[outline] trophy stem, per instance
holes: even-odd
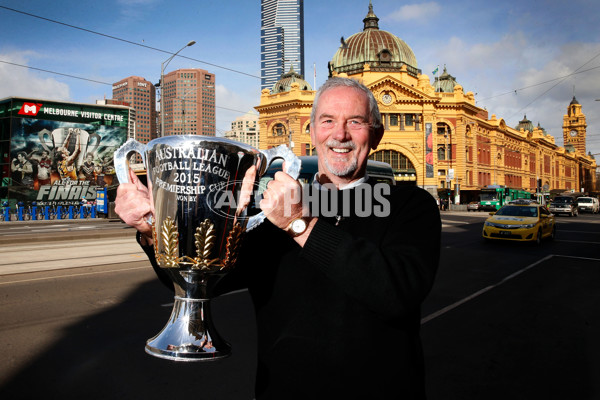
[[[215,328],[211,318],[210,305],[210,299],[197,299],[175,296],[173,308],[169,321],[158,335],[148,340],[145,349],[148,354],[157,357],[177,361],[203,361],[220,359],[229,356],[231,352],[231,346],[220,337]]]

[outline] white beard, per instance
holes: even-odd
[[[324,156],[325,165],[329,172],[336,176],[341,177],[346,177],[353,174],[357,170],[358,166],[358,161],[355,155],[354,155],[347,165],[341,168],[337,168],[330,164],[328,159]],[[325,143],[326,146],[330,148],[345,148],[353,150],[357,147],[354,142],[341,142],[332,139]]]

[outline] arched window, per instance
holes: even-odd
[[[273,128],[273,136],[280,136],[284,135],[286,131],[285,126],[281,123],[277,123]]]
[[[437,131],[438,135],[447,135],[451,134],[451,130],[449,125],[445,123],[441,122],[437,123]]]
[[[392,60],[392,55],[388,49],[384,49],[378,54],[380,63],[385,64],[389,64]]]
[[[446,149],[444,145],[439,145],[437,149],[437,156],[438,160],[445,160],[446,158]]]
[[[380,161],[390,164],[396,175],[408,175],[414,177],[416,180],[416,170],[413,164],[406,156],[399,152],[391,150],[382,150],[374,153],[369,157],[371,160]]]

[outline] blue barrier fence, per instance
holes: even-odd
[[[18,205],[14,209],[6,204],[2,204],[2,209],[0,215],[0,221],[18,221],[41,220],[54,220],[75,219],[98,218],[97,208],[95,204],[88,203],[78,206],[44,206],[42,207],[35,205],[30,206]]]

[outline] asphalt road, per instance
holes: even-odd
[[[133,243],[133,231],[119,222],[83,221],[79,223],[0,225],[0,348],[5,351],[0,360],[0,399],[58,398],[115,399],[161,399],[174,396],[198,399],[252,399],[255,332],[251,301],[244,291],[213,300],[213,314],[220,333],[233,345],[233,355],[223,361],[203,363],[177,363],[148,356],[142,351],[145,340],[159,332],[169,316],[173,297],[155,278],[138,248]],[[442,261],[434,289],[423,306],[422,333],[427,372],[428,399],[600,399],[600,291],[600,216],[586,215],[575,218],[560,217],[557,239],[537,247],[514,243],[484,244],[479,236],[485,213],[443,213]]]

